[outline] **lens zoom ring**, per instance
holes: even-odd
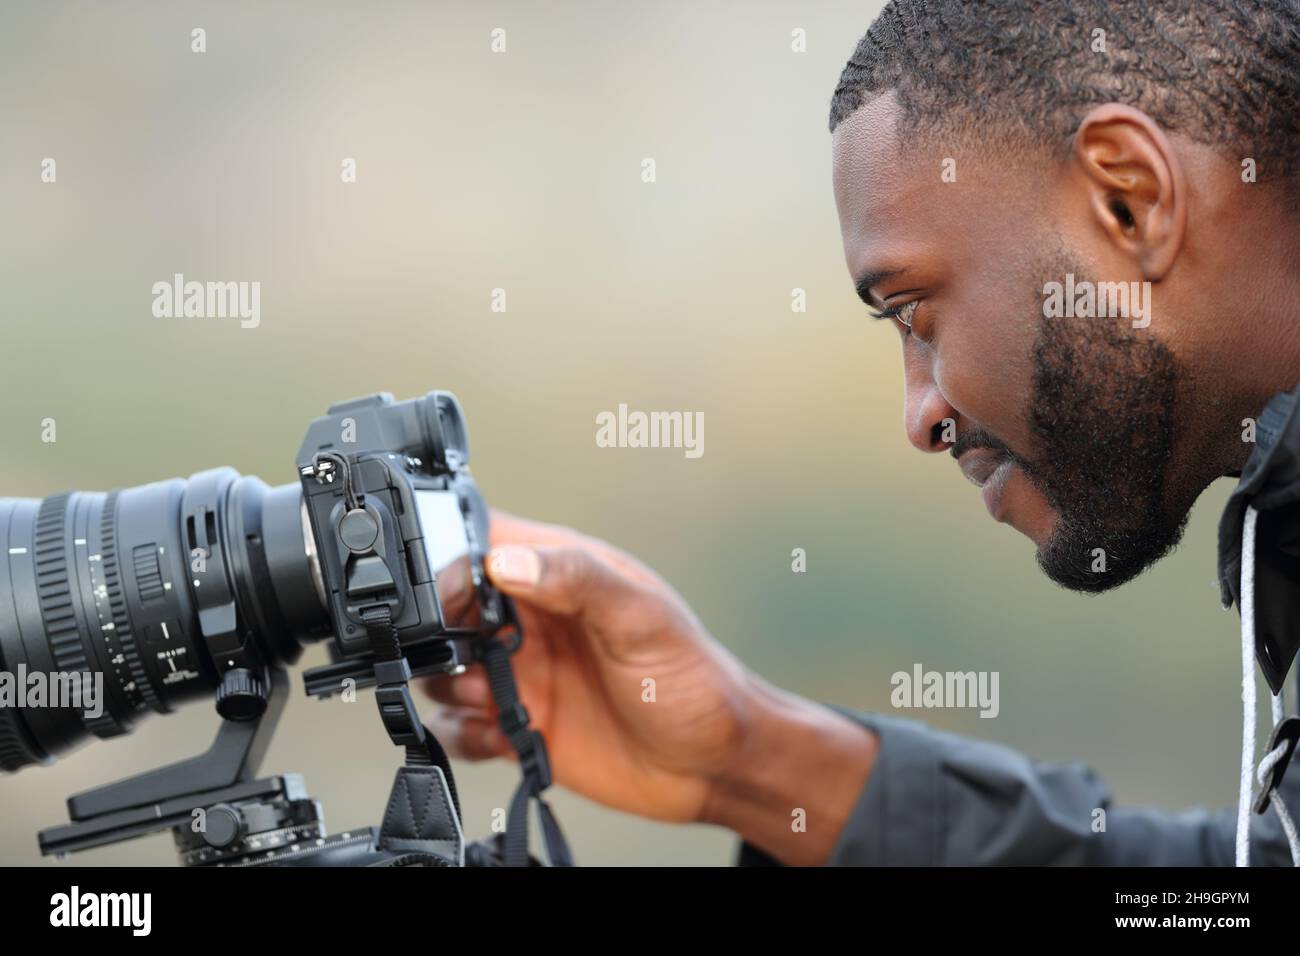
[[[118,492],[113,490],[108,496],[104,504],[101,521],[101,544],[102,566],[114,624],[114,630],[134,684],[134,694],[129,694],[155,707],[160,707],[160,702],[144,669],[130,625],[122,582],[118,567],[116,548],[115,508]]]
[[[66,514],[70,493],[62,493],[44,499],[38,512],[35,532],[34,559],[38,598],[47,639],[54,657],[56,670],[63,673],[91,671],[78,626],[70,588],[65,541]]]

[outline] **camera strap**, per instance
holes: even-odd
[[[392,608],[386,604],[375,604],[360,610],[375,658],[376,698],[381,718],[392,741],[406,750],[406,762],[397,772],[379,838],[380,849],[404,852],[409,858],[424,857],[449,865],[464,865],[464,846],[460,804],[450,761],[443,747],[421,722],[410,694],[409,683],[411,672],[392,621]]]
[[[409,683],[411,676],[409,665],[401,653],[400,643],[392,621],[391,608],[386,605],[375,605],[362,610],[361,614],[375,657],[375,673],[378,684],[377,699],[382,719],[394,743],[406,748],[407,766],[437,766],[442,770],[459,813],[459,803],[448,756],[434,735],[428,732],[420,720],[410,694]]]
[[[507,629],[514,630],[516,640],[510,648],[496,636],[475,642],[475,653],[485,666],[491,691],[499,713],[499,725],[517,755],[523,777],[512,798],[503,841],[505,866],[529,866],[529,802],[535,798],[546,854],[552,866],[573,866],[573,858],[552,810],[540,795],[553,783],[547,750],[541,733],[530,727],[530,717],[519,696],[510,657],[522,642],[523,630],[509,607]],[[459,830],[460,806],[449,758],[437,738],[422,725],[410,694],[410,666],[402,653],[389,604],[378,603],[360,610],[375,659],[376,696],[381,718],[393,742],[406,748],[406,770],[435,767],[445,781]],[[393,798],[403,784],[401,770]]]
[[[551,866],[574,866],[573,858],[553,812],[541,795],[552,783],[551,769],[542,733],[529,727],[529,716],[519,697],[510,658],[513,650],[494,637],[477,643],[476,653],[485,666],[492,694],[499,711],[499,725],[517,754],[523,777],[511,801],[504,838],[505,866],[528,866],[528,807],[530,799],[536,799],[541,830]],[[516,620],[509,625],[516,631],[515,649],[522,641],[522,629]]]

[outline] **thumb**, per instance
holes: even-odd
[[[494,547],[487,556],[486,567],[488,575],[500,590],[539,609],[562,615],[588,614],[595,610],[614,606],[630,589],[629,581],[584,549],[570,546],[531,547],[511,544]]]

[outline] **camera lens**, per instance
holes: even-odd
[[[68,492],[41,499],[0,499],[0,770],[9,771],[50,760],[93,735],[105,738],[124,734],[148,710],[166,714],[183,702],[211,693],[227,667],[290,664],[300,656],[304,644],[330,635],[330,628],[297,483],[275,487],[225,468],[108,493]]]

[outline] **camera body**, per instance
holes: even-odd
[[[489,521],[486,505],[470,473],[468,436],[459,404],[451,393],[434,391],[421,398],[396,403],[386,392],[338,404],[311,423],[297,456],[305,510],[314,543],[324,601],[334,626],[336,660],[365,658],[373,652],[367,626],[377,608],[387,608],[391,629],[404,654],[432,642],[495,632],[503,621],[503,601],[483,573]]]

